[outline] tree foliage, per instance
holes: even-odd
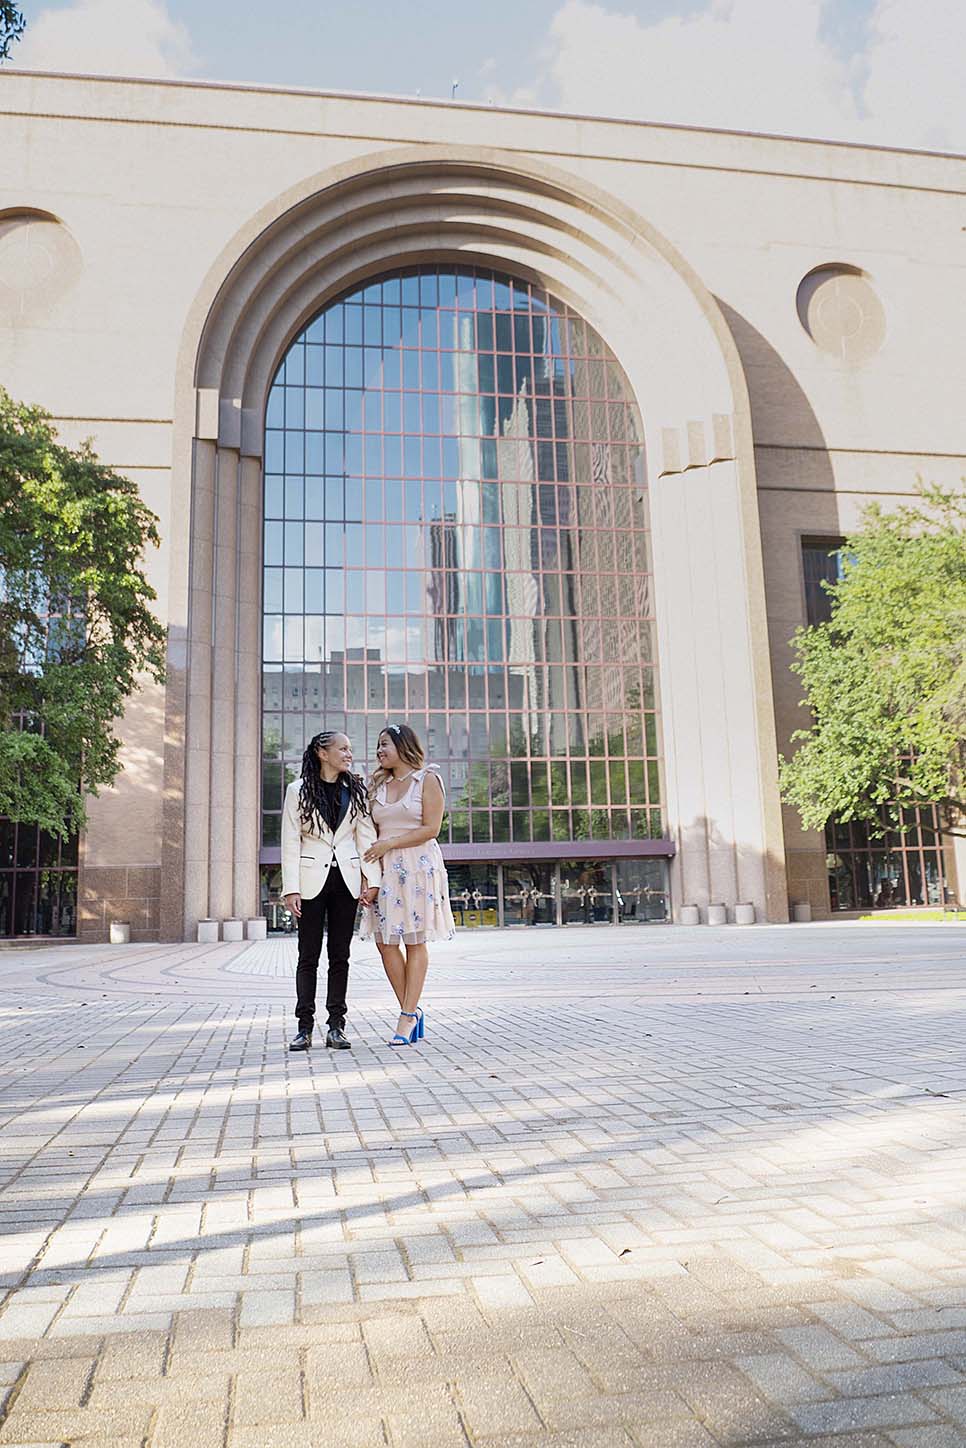
[[[159,543],[155,517],[140,499],[135,484],[100,464],[88,445],[75,452],[58,443],[47,413],[16,403],[0,387],[0,813],[62,835],[84,826],[84,797],[113,782],[119,768],[119,742],[114,727],[141,674],[163,679],[164,630],[148,608],[155,595],[140,566],[146,545]]]
[[[0,0],[0,61],[8,59],[10,55],[10,47],[14,41],[19,40],[25,28],[25,20],[19,8],[9,0]]]
[[[966,494],[920,484],[918,501],[889,512],[874,504],[864,512],[861,528],[844,542],[842,580],[826,586],[833,604],[830,622],[798,630],[793,640],[797,660],[792,667],[802,680],[814,723],[792,737],[800,746],[790,761],[780,761],[783,797],[797,808],[806,828],[821,827],[831,818],[878,820],[884,804],[891,824],[901,828],[903,809],[922,802],[938,803],[944,832],[962,834],[966,797]]]

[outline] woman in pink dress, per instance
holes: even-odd
[[[424,1014],[419,1005],[428,966],[427,942],[453,938],[455,931],[448,890],[448,878],[437,839],[445,806],[444,789],[436,771],[425,765],[425,754],[416,733],[406,725],[389,725],[380,734],[376,752],[378,767],[371,780],[371,813],[378,837],[363,857],[365,862],[381,861],[383,879],[378,891],[366,892],[361,937],[374,939],[401,1010],[392,1046],[409,1045],[425,1036]]]

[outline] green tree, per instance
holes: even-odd
[[[937,803],[944,833],[961,834],[966,806],[966,494],[919,483],[919,502],[886,512],[877,504],[865,509],[860,529],[843,544],[843,575],[838,583],[826,585],[832,601],[831,621],[796,631],[794,671],[801,677],[814,723],[792,737],[800,745],[792,759],[780,761],[783,797],[797,808],[806,828],[822,827],[831,818],[879,821],[883,805],[894,828],[902,828],[903,810],[922,802]]]
[[[119,742],[114,727],[141,675],[163,680],[164,630],[147,605],[156,597],[140,566],[146,545],[159,543],[155,517],[140,499],[135,484],[100,464],[88,445],[75,452],[58,443],[47,413],[15,402],[0,387],[0,814],[62,836],[81,828],[86,820],[84,797],[111,783],[119,772]]]
[[[18,7],[9,0],[0,0],[0,61],[4,60],[9,58],[11,45],[14,41],[19,40],[25,28],[25,20]]]

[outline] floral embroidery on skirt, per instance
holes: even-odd
[[[380,941],[384,944],[419,944],[454,938],[455,927],[449,899],[448,878],[438,843],[434,839],[426,844],[409,848],[391,849],[382,857],[382,881],[375,904],[363,910],[360,938]]]

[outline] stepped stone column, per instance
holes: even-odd
[[[262,471],[259,457],[243,456],[241,460],[238,517],[238,591],[235,712],[233,891],[233,915],[245,919],[257,916],[259,905],[258,872],[261,736],[261,599]]]
[[[172,596],[184,601],[168,703],[166,763],[166,929],[178,917],[183,938],[193,939],[198,919],[251,918],[258,909],[260,660],[261,457],[264,410],[273,377],[293,337],[327,303],[363,279],[427,260],[462,261],[531,276],[574,306],[604,337],[623,367],[640,407],[647,452],[646,494],[652,527],[667,830],[677,852],[672,874],[675,904],[752,903],[761,919],[788,918],[750,406],[740,356],[720,308],[683,257],[640,214],[570,173],[499,151],[426,142],[354,158],[296,185],[246,222],[205,279],[185,330],[176,424],[192,454],[192,478],[174,523]]]
[[[209,916],[209,847],[212,638],[214,611],[214,545],[217,450],[214,440],[196,440],[194,447],[194,474],[191,514],[192,538],[190,569],[191,588],[188,621],[188,664],[185,730],[184,793],[184,920],[192,923],[185,938],[193,938],[193,922]]]

